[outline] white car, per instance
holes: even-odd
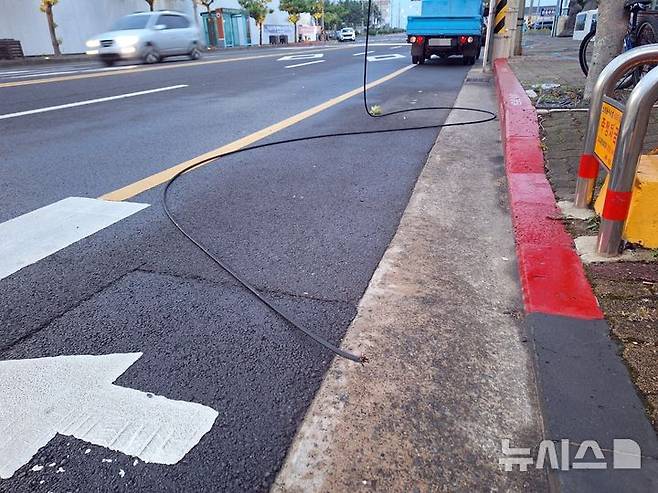
[[[147,63],[155,63],[168,56],[187,55],[194,60],[201,57],[201,48],[200,34],[194,23],[189,17],[182,13],[174,11],[157,11],[131,14],[121,18],[116,22],[110,31],[94,37],[86,42],[88,55],[98,56],[108,67],[120,60],[128,60],[140,59]]]
[[[337,38],[339,42],[348,41],[355,41],[356,39],[356,34],[354,29],[352,28],[342,28],[338,33]]]

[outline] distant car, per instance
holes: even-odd
[[[339,42],[348,41],[355,41],[356,39],[356,34],[354,29],[352,28],[342,28],[341,30],[337,32],[337,38]]]
[[[532,28],[536,30],[547,29],[551,29],[553,26],[553,20],[552,18],[550,19],[542,19],[538,20],[533,23]]]
[[[200,43],[200,34],[193,22],[188,16],[176,11],[157,11],[131,14],[121,18],[114,24],[110,31],[96,36],[86,42],[87,54],[98,56],[102,62],[109,66],[120,60],[129,60],[140,59],[147,63],[155,63],[168,56],[186,55],[193,59],[201,58]]]

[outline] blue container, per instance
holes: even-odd
[[[479,36],[482,31],[482,25],[484,5],[482,0],[422,0],[421,16],[408,16],[407,33],[411,35],[432,35],[455,36],[464,35]]]

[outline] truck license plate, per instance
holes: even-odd
[[[429,45],[432,46],[451,46],[452,42],[450,38],[431,38],[429,41]]]

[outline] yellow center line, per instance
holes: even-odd
[[[218,156],[241,149],[306,119],[361,93],[363,88],[359,87],[322,103],[265,128],[220,147],[166,169],[116,190],[102,195],[98,199],[114,201],[121,201],[129,199],[145,191],[167,182],[180,171],[187,167],[200,162],[213,156]],[[365,87],[369,89],[392,79],[413,68],[416,65],[408,65],[400,69],[370,83]]]
[[[15,87],[83,79],[123,75],[160,70],[172,69],[199,66],[257,59],[270,58],[304,54],[320,51],[332,51],[351,48],[351,46],[338,47],[310,49],[298,52],[268,54],[260,55],[246,56],[215,60],[195,61],[183,63],[159,65],[123,70],[96,72],[65,76],[26,80],[0,83],[0,88]]]

